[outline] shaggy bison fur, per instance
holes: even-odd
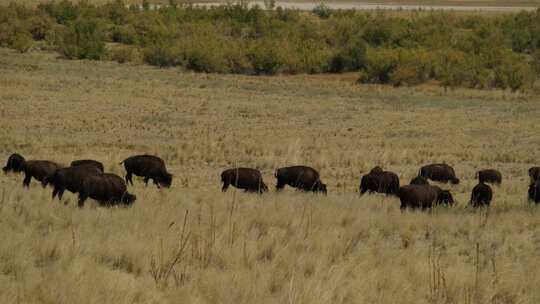
[[[72,161],[70,165],[71,167],[82,166],[93,166],[97,168],[103,173],[104,171],[104,167],[102,163],[95,160],[85,159],[83,160],[76,160]]]
[[[166,187],[170,187],[172,182],[172,175],[168,173],[164,162],[160,157],[149,155],[136,155],[126,159],[122,162],[127,172],[125,177],[126,183],[131,183],[133,186],[132,175],[143,176],[146,185],[151,178],[158,188],[161,186]]]
[[[489,207],[493,195],[491,187],[483,182],[481,182],[475,186],[472,191],[470,200],[469,205],[476,208],[481,207]]]
[[[55,162],[44,160],[28,160],[30,161],[25,161],[23,170],[25,174],[25,177],[23,181],[23,187],[29,187],[32,177],[41,182],[44,188],[52,178],[52,177],[56,171],[62,167]]]
[[[78,193],[81,189],[83,185],[84,180],[90,176],[94,175],[98,175],[103,173],[99,168],[93,165],[80,165],[60,169],[56,170],[51,179],[49,183],[53,185],[53,189],[52,196],[53,200],[58,194],[58,199],[62,199],[63,194],[66,189],[73,193]]]
[[[15,154],[10,155],[5,166],[2,169],[5,174],[6,174],[11,171],[14,172],[22,172],[24,169],[25,158],[19,154],[15,153]]]
[[[268,191],[268,187],[263,181],[262,176],[259,170],[254,169],[250,168],[234,168],[225,170],[221,174],[221,180],[223,184],[222,191],[226,192],[230,184],[237,188],[241,189],[245,189],[246,192],[255,192],[262,193]]]
[[[375,167],[369,173],[365,175],[361,178],[360,189],[360,193],[361,195],[367,192],[373,193],[374,192],[380,193],[384,193],[388,195],[396,195],[400,187],[400,183],[399,178],[395,173],[388,171],[384,171],[379,167]]]
[[[437,186],[429,185],[407,185],[400,188],[398,192],[398,196],[401,202],[401,211],[407,208],[416,209],[422,209],[422,210],[431,208],[435,205],[443,204],[448,205],[453,205],[454,201],[451,193],[447,190],[443,190]]]
[[[418,175],[430,180],[446,183],[450,181],[453,184],[459,184],[460,180],[456,176],[454,169],[450,166],[446,164],[441,163],[437,164],[432,164],[421,167]]]
[[[540,202],[540,179],[537,179],[535,182],[530,184],[528,191],[528,197],[529,201],[536,202],[534,203],[539,204]]]
[[[540,167],[531,167],[528,171],[531,183],[532,185],[535,181],[540,180]]]
[[[500,185],[502,181],[502,177],[501,173],[497,170],[493,169],[485,169],[477,172],[475,177],[479,179],[479,183],[490,183],[498,185]]]
[[[421,176],[416,176],[411,180],[409,184],[414,185],[428,185],[429,183],[427,179]]]
[[[275,176],[277,180],[276,188],[277,192],[284,188],[285,184],[303,191],[322,192],[320,193],[326,194],[327,192],[326,184],[322,183],[319,173],[314,169],[310,167],[304,166],[293,166],[276,169]]]
[[[83,207],[87,198],[91,198],[97,201],[102,205],[110,206],[119,204],[130,205],[136,200],[136,196],[127,192],[126,184],[122,178],[114,174],[104,173],[106,174],[91,175],[84,179],[82,186],[79,192],[79,199],[78,203],[79,207]]]

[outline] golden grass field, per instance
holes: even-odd
[[[418,5],[435,6],[439,5],[454,6],[485,6],[522,7],[535,7],[540,5],[540,0],[513,0],[509,1],[499,0],[328,0],[323,2],[328,4],[335,3],[355,3],[401,5]],[[0,5],[6,5],[13,2],[27,5],[34,6],[40,3],[50,2],[52,0],[0,0]],[[213,0],[176,0],[177,3],[189,3],[212,2],[220,2],[224,3],[241,2],[239,1]],[[86,0],[92,4],[102,4],[111,2],[115,0]],[[170,4],[169,0],[148,0],[148,3],[155,4]],[[307,0],[278,0],[278,2],[319,2],[321,1]],[[126,4],[142,4],[143,0],[122,0]],[[81,0],[69,0],[76,3],[81,2]]]
[[[106,170],[124,176],[120,161],[133,154],[154,153],[165,159],[174,177],[172,189],[145,187],[141,180],[128,190],[139,197],[132,208],[102,208],[90,200],[83,209],[76,208],[76,195],[66,192],[62,201],[51,200],[51,188],[43,189],[34,180],[29,190],[22,189],[22,175],[0,175],[0,303],[459,303],[540,303],[540,208],[526,203],[527,169],[538,162],[540,104],[537,96],[515,95],[498,91],[448,90],[432,86],[405,88],[357,85],[353,74],[342,76],[292,76],[258,77],[197,74],[167,69],[102,62],[60,60],[50,53],[34,52],[22,55],[0,48],[0,155],[2,166],[10,153],[19,152],[29,159],[48,159],[68,164],[72,159],[92,158],[105,162]],[[423,164],[442,161],[452,164],[462,181],[458,186],[445,185],[459,202],[455,208],[439,208],[430,213],[400,212],[398,199],[378,195],[357,196],[360,176],[376,165],[399,173],[402,183],[407,183]],[[328,186],[329,196],[298,193],[290,189],[276,195],[273,173],[276,167],[303,163],[318,169]],[[261,196],[233,190],[222,194],[219,173],[233,165],[259,168],[272,191]],[[495,167],[503,173],[503,186],[494,188],[494,199],[490,213],[466,209],[476,169]]]

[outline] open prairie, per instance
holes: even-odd
[[[128,190],[138,196],[132,208],[101,208],[91,201],[82,209],[77,208],[76,196],[66,192],[62,201],[51,200],[51,188],[44,189],[33,181],[29,190],[22,189],[22,175],[0,175],[0,303],[451,303],[539,303],[540,209],[526,202],[527,168],[539,162],[539,98],[494,91],[455,90],[446,92],[442,88],[427,86],[407,88],[355,84],[356,75],[292,76],[258,77],[203,74],[105,62],[59,60],[51,53],[32,52],[24,55],[0,48],[0,154],[3,164],[10,153],[19,152],[28,159],[51,159],[68,165],[72,159],[91,158],[104,162],[107,171],[125,175],[120,162],[131,154],[150,153],[163,157],[174,176],[172,189],[157,189],[138,180]],[[444,161],[454,166],[462,182],[456,186],[440,185],[451,190],[458,203],[454,208],[436,208],[432,213],[400,212],[398,199],[377,195],[358,196],[359,178],[377,164],[398,173],[403,185],[416,175],[421,164]],[[329,192],[327,197],[288,190],[275,194],[274,168],[294,164],[308,164],[319,170]],[[237,191],[220,192],[220,171],[233,166],[258,167],[272,191],[261,196]],[[494,187],[494,199],[489,213],[466,208],[477,169],[495,167],[503,173],[503,186]]]

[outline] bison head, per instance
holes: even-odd
[[[259,191],[261,193],[268,192],[269,190],[266,184],[265,183],[261,183],[261,185]]]
[[[326,184],[322,183],[321,181],[317,181],[314,185],[313,187],[313,191],[316,192],[320,192],[326,195],[327,193],[327,188]]]
[[[372,169],[371,170],[369,173],[372,174],[379,174],[383,173],[383,169],[379,166],[377,166]]]
[[[136,199],[136,195],[131,194],[127,192],[122,196],[121,202],[126,205],[129,206],[133,204]]]
[[[9,171],[17,172],[21,172],[24,168],[25,159],[19,154],[14,153],[16,154],[13,154],[9,157],[5,167],[1,168],[6,175]]]
[[[165,173],[160,176],[158,181],[159,185],[168,188],[170,188],[172,181],[173,175],[168,173]]]
[[[449,181],[451,181],[451,183],[455,185],[460,183],[460,180],[457,178],[453,178]]]
[[[438,203],[443,204],[449,205],[453,205],[454,204],[454,200],[452,195],[451,195],[450,191],[446,190],[442,190],[439,194],[437,198]]]

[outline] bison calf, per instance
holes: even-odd
[[[477,172],[475,176],[479,181],[479,183],[491,183],[493,184],[500,185],[502,181],[502,177],[501,173],[497,170],[493,169],[485,169]]]
[[[76,160],[72,161],[70,165],[71,167],[82,166],[93,166],[100,170],[103,174],[104,170],[104,167],[102,163],[95,160],[85,159],[83,160]]]
[[[93,165],[81,165],[65,168],[57,169],[49,181],[48,179],[47,181],[54,186],[52,196],[53,200],[58,194],[58,197],[61,201],[64,191],[67,190],[73,193],[78,193],[81,189],[83,185],[84,180],[88,177],[94,175],[98,175],[103,173],[99,168]]]
[[[488,185],[481,181],[480,183],[473,188],[469,205],[476,208],[479,207],[489,207],[490,204],[493,196],[491,187]]]
[[[432,164],[421,167],[418,175],[430,180],[446,183],[450,181],[453,184],[459,184],[460,180],[456,176],[454,169],[450,166],[446,164],[441,163],[437,164]]]
[[[447,190],[443,190],[437,186],[429,185],[407,185],[400,188],[398,192],[398,196],[400,199],[401,204],[400,209],[403,210],[407,208],[416,209],[429,209],[436,205],[442,204],[449,205],[453,205],[454,201],[451,193]]]
[[[127,172],[125,177],[126,183],[131,183],[133,186],[132,176],[133,174],[144,177],[145,184],[148,184],[149,179],[152,179],[154,183],[158,188],[161,186],[166,187],[170,187],[172,182],[172,176],[166,169],[165,162],[161,158],[150,155],[136,155],[126,159],[122,162]]]
[[[246,192],[257,192],[262,193],[268,191],[268,187],[263,181],[262,176],[259,170],[248,168],[235,168],[231,169],[227,169],[221,173],[221,180],[223,184],[222,190],[223,192],[227,191],[229,185],[233,185],[235,187],[239,189],[245,189]]]
[[[105,174],[92,175],[84,179],[82,186],[79,192],[79,197],[78,206],[82,208],[87,198],[91,198],[97,201],[102,205],[109,205],[107,206],[118,204],[131,205],[136,200],[136,196],[127,192],[126,184],[122,178],[114,174],[105,173]]]
[[[275,176],[277,180],[276,188],[277,192],[284,188],[285,184],[303,191],[322,192],[320,193],[326,194],[327,192],[326,184],[322,183],[319,173],[314,169],[310,167],[304,166],[293,166],[276,169]]]
[[[370,193],[375,192],[380,193],[384,193],[388,195],[396,195],[400,187],[400,183],[399,178],[395,173],[388,171],[384,171],[379,167],[375,167],[369,173],[365,175],[361,178],[360,189],[360,193],[361,195],[369,191]]]
[[[19,154],[15,153],[11,155],[10,155],[5,166],[2,169],[5,174],[6,174],[11,171],[14,172],[22,172],[24,169],[25,158]]]

